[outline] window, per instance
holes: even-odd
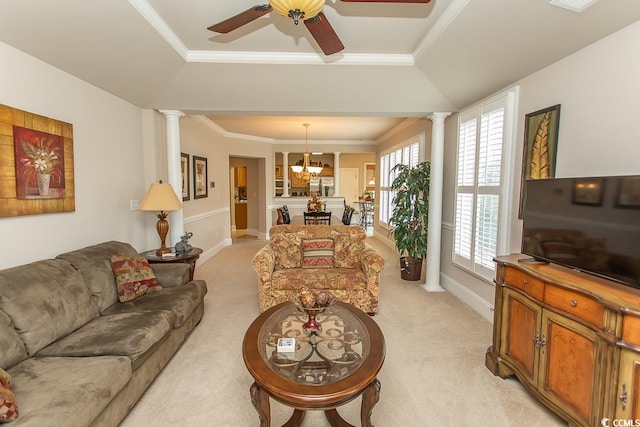
[[[383,224],[388,226],[388,220],[393,209],[392,202],[396,192],[390,190],[391,184],[395,178],[395,174],[391,171],[395,165],[400,163],[405,164],[411,167],[416,166],[420,160],[420,147],[423,146],[424,136],[423,134],[416,138],[406,141],[399,146],[381,154],[380,159],[380,186],[379,207],[380,211],[379,216],[379,221]]]
[[[512,131],[514,127],[516,88],[489,101],[460,113],[458,124],[457,172],[456,185],[453,254],[453,262],[474,273],[491,281],[495,274],[495,266],[493,259],[498,253],[506,249],[506,231],[509,213],[506,198],[509,193],[510,173],[510,158],[513,141]]]

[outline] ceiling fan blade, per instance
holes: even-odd
[[[220,33],[228,33],[253,21],[270,12],[272,9],[268,3],[264,5],[255,6],[243,12],[217,24],[208,27],[208,30]]]
[[[344,49],[344,46],[323,13],[321,12],[315,17],[304,21],[305,25],[322,50],[325,55],[330,55],[338,52]]]
[[[393,3],[421,3],[425,4],[430,2],[432,0],[342,0],[340,1],[347,2],[374,2]]]

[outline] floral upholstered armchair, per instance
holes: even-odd
[[[287,301],[302,289],[306,288],[316,292],[323,290],[329,293],[339,300],[353,305],[365,312],[374,315],[378,310],[379,275],[384,267],[384,259],[377,251],[365,243],[365,228],[345,225],[276,225],[270,229],[271,242],[258,251],[253,260],[253,266],[258,276],[259,298],[260,310],[264,311],[277,304]]]

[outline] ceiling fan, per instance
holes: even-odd
[[[330,55],[343,50],[344,46],[321,10],[326,0],[269,0],[268,4],[257,5],[226,20],[207,28],[211,31],[226,34],[249,23],[274,10],[280,15],[292,18],[296,26],[301,19],[325,55]],[[344,2],[418,3],[427,4],[432,0],[340,0]]]

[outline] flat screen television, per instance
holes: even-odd
[[[525,187],[523,213],[522,253],[531,256],[534,260],[554,263],[610,279],[640,289],[640,176],[626,176],[546,179],[542,180],[526,180]]]

